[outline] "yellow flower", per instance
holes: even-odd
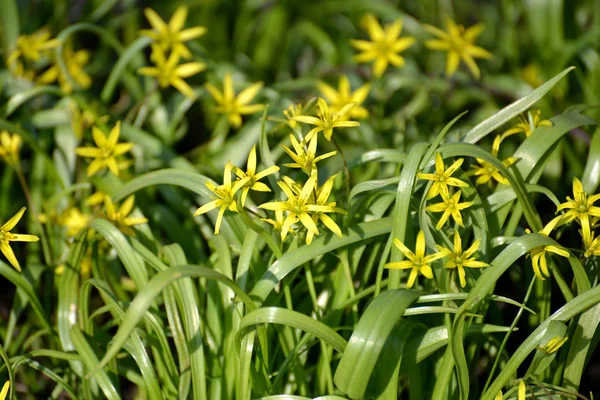
[[[449,195],[449,191],[448,186],[463,187],[468,187],[468,184],[456,178],[450,177],[462,164],[464,160],[461,158],[456,161],[446,170],[441,153],[436,153],[436,163],[435,161],[436,170],[436,174],[429,174],[421,173],[417,174],[417,178],[421,179],[434,181],[427,195],[427,199],[430,199],[436,196],[440,193],[444,193],[447,198]]]
[[[330,208],[334,212],[342,214],[347,214],[346,210],[336,207],[336,202],[328,202],[334,182],[334,181],[338,174],[330,177],[316,192],[316,205],[325,206]],[[342,233],[339,227],[333,219],[323,212],[313,212],[311,216],[315,224],[320,220],[328,229],[339,237],[342,237]],[[307,231],[306,242],[308,245],[312,242],[314,235],[313,231]]]
[[[22,57],[31,62],[36,62],[40,60],[45,52],[59,46],[61,41],[57,39],[51,39],[51,34],[50,30],[46,28],[43,28],[30,35],[19,35],[16,42],[16,47],[7,60],[7,66],[12,67],[13,62],[17,61],[21,57]]]
[[[407,288],[411,288],[414,284],[419,272],[427,278],[429,279],[433,279],[433,272],[430,264],[434,261],[444,257],[445,253],[440,252],[426,256],[425,255],[425,248],[426,250],[424,233],[421,229],[417,236],[415,248],[415,253],[408,249],[399,239],[395,238],[394,241],[395,246],[401,251],[408,260],[397,262],[393,262],[385,264],[385,268],[396,269],[411,269],[407,284]]]
[[[2,131],[0,134],[0,155],[4,160],[7,164],[15,168],[19,165],[19,153],[22,142],[20,135],[16,134],[11,135],[6,131]]]
[[[213,85],[207,82],[206,88],[217,104],[215,111],[222,114],[227,115],[229,122],[235,127],[239,127],[242,122],[241,115],[246,115],[255,113],[264,109],[264,104],[249,104],[258,93],[263,86],[262,82],[253,84],[243,90],[236,96],[234,91],[232,75],[228,73],[225,76],[223,82],[223,92],[221,92]]]
[[[109,121],[110,117],[107,115],[100,116],[95,108],[96,104],[89,108],[84,109],[79,107],[75,101],[72,101],[68,103],[70,114],[72,128],[77,138],[81,139],[86,131],[95,124],[105,124]]]
[[[281,231],[285,222],[285,218],[283,210],[276,210],[275,213],[275,219],[263,218],[261,218],[261,220],[268,223],[273,226],[275,230]],[[293,233],[294,229],[289,227],[289,231]]]
[[[521,74],[524,81],[530,86],[535,89],[540,86],[544,83],[543,79],[541,77],[541,71],[540,66],[536,63],[528,63],[522,70]]]
[[[161,88],[172,86],[189,98],[193,98],[196,96],[192,88],[183,79],[194,75],[206,69],[206,65],[199,62],[194,62],[178,65],[180,57],[179,53],[173,52],[167,59],[162,49],[155,47],[153,49],[153,59],[156,65],[155,67],[142,67],[138,69],[138,74],[156,77]]]
[[[435,204],[426,207],[426,210],[434,212],[443,212],[442,216],[439,220],[436,229],[440,230],[449,218],[451,216],[460,227],[464,226],[460,211],[472,206],[473,202],[458,203],[462,192],[458,191],[451,197],[447,196],[441,192],[442,202]]]
[[[510,136],[520,133],[525,133],[526,137],[529,137],[537,127],[542,126],[552,126],[552,122],[548,120],[540,120],[541,110],[535,110],[532,112],[528,112],[528,117],[521,115],[520,118],[520,122],[513,127],[504,132],[501,136],[500,142]]]
[[[313,174],[307,181],[299,194],[295,193],[291,186],[284,182],[278,182],[278,184],[287,197],[286,201],[267,202],[258,207],[273,211],[285,211],[287,215],[283,224],[281,232],[281,239],[284,240],[293,224],[300,221],[307,230],[315,235],[319,235],[319,231],[314,220],[312,219],[311,214],[322,212],[326,213],[335,211],[329,206],[314,204],[315,199],[314,192],[316,185],[317,175]]]
[[[569,253],[565,250],[559,247],[551,245],[546,245],[535,248],[528,252],[528,257],[531,257],[532,261],[532,267],[536,276],[541,280],[545,280],[544,275],[549,277],[550,275],[547,265],[546,253],[550,252],[564,257],[569,258]],[[556,217],[547,224],[539,233],[540,235],[549,236],[552,230],[558,226],[566,223],[565,217],[563,215]],[[529,234],[529,229],[525,231]]]
[[[545,345],[536,347],[539,349],[539,350],[549,355],[554,353],[557,352],[568,339],[568,335],[563,338],[559,337],[561,336],[556,336],[548,341]]]
[[[519,382],[518,387],[518,400],[525,400],[526,398],[526,387],[525,383],[523,379],[522,378]]]
[[[141,217],[129,217],[129,215],[133,210],[135,199],[135,195],[130,195],[123,203],[118,210],[117,210],[110,197],[107,195],[104,200],[106,211],[106,217],[117,226],[117,228],[127,235],[133,236],[134,232],[131,227],[136,225],[148,223],[147,218]]]
[[[293,118],[298,115],[302,115],[303,105],[301,104],[291,104],[287,109],[283,111],[283,113],[287,119],[287,124],[293,129],[297,128],[296,127],[297,123]]]
[[[103,203],[106,196],[105,192],[97,191],[86,199],[85,202],[86,205],[93,207],[104,204]]]
[[[307,116],[295,116],[293,120],[317,126],[306,135],[305,141],[310,141],[313,135],[323,131],[325,138],[330,142],[334,127],[335,128],[354,127],[361,125],[355,121],[344,121],[343,116],[351,110],[357,103],[351,103],[344,106],[337,112],[332,115],[326,102],[322,98],[318,98],[318,110],[317,117]]]
[[[90,55],[89,51],[83,50],[73,51],[71,47],[66,46],[63,53],[63,58],[69,77],[65,76],[62,72],[57,63],[50,68],[38,78],[38,83],[45,84],[50,84],[58,80],[62,90],[67,93],[71,93],[74,89],[70,79],[76,82],[79,87],[83,89],[88,89],[92,83],[91,77],[85,72],[84,68],[89,61]]]
[[[462,251],[462,241],[457,229],[455,230],[454,237],[454,250],[451,250],[438,245],[436,245],[439,251],[444,253],[448,260],[444,266],[444,268],[457,268],[461,287],[466,287],[466,273],[464,269],[465,267],[472,268],[480,268],[489,266],[488,264],[480,261],[476,261],[473,255],[478,249],[480,244],[480,240],[476,240],[466,251]]]
[[[206,186],[213,192],[212,201],[197,209],[193,215],[196,216],[203,214],[218,207],[220,208],[215,226],[214,234],[219,234],[221,224],[223,215],[226,209],[234,212],[238,212],[234,196],[236,192],[246,184],[248,178],[237,180],[233,185],[231,180],[232,166],[229,161],[225,166],[224,170],[223,185],[217,186],[211,182],[205,182]]]
[[[164,51],[171,51],[187,59],[191,57],[191,53],[183,43],[201,36],[206,33],[206,28],[201,26],[181,30],[185,24],[187,17],[188,9],[184,6],[180,6],[175,11],[168,24],[153,10],[148,7],[143,11],[153,29],[151,30],[141,30],[140,33],[153,39],[160,48]]]
[[[2,388],[2,389],[0,392],[0,400],[5,400],[9,390],[10,386],[10,381],[6,381]]]
[[[28,234],[15,234],[10,232],[17,224],[25,212],[26,208],[22,207],[19,211],[0,228],[0,250],[16,270],[20,272],[21,270],[20,264],[16,258],[14,253],[10,246],[10,241],[36,242],[40,239],[37,236]]]
[[[333,113],[340,111],[344,106],[350,103],[356,103],[356,106],[352,108],[349,112],[342,117],[342,119],[354,118],[359,119],[368,118],[369,112],[364,108],[360,106],[366,99],[372,86],[368,83],[362,86],[352,93],[349,79],[344,75],[342,75],[339,80],[338,89],[337,91],[329,85],[323,82],[318,82],[317,87],[325,98],[331,105],[329,110]]]
[[[564,223],[567,223],[575,219],[581,224],[584,243],[589,242],[591,237],[590,217],[600,217],[600,207],[592,205],[600,198],[600,194],[589,196],[583,189],[583,187],[579,179],[575,178],[574,177],[572,186],[573,188],[573,199],[567,196],[567,201],[558,206],[557,211],[568,210],[564,215]]]
[[[94,158],[87,169],[87,175],[90,177],[98,172],[108,168],[114,175],[119,176],[119,171],[124,166],[116,161],[116,157],[126,153],[132,149],[134,143],[118,143],[120,132],[120,121],[115,126],[111,131],[108,137],[97,127],[93,127],[92,134],[97,147],[79,147],[75,149],[76,154],[88,158]]]
[[[62,213],[60,217],[59,224],[67,228],[67,236],[72,237],[76,236],[78,232],[87,227],[92,218],[89,214],[82,213],[80,209],[76,207],[70,207]]]
[[[480,76],[480,71],[473,58],[481,58],[488,59],[492,57],[491,53],[484,49],[473,44],[475,40],[484,29],[484,24],[478,24],[465,29],[464,26],[455,24],[450,18],[445,18],[446,32],[431,25],[424,25],[424,29],[428,32],[438,37],[438,39],[427,40],[425,43],[426,47],[433,50],[439,50],[448,52],[446,64],[446,75],[450,76],[454,74],[458,68],[461,58],[472,74],[478,80]]]
[[[396,19],[392,24],[386,25],[385,29],[381,26],[373,15],[367,14],[363,19],[363,21],[371,41],[359,40],[351,40],[351,45],[361,52],[354,56],[354,60],[359,63],[374,61],[373,73],[375,77],[381,77],[387,68],[389,63],[396,67],[400,67],[404,66],[405,62],[404,58],[398,54],[412,46],[416,39],[412,37],[404,37],[400,38],[403,23],[401,19]]]
[[[281,145],[286,152],[294,161],[293,163],[282,164],[289,168],[300,168],[310,177],[317,169],[316,164],[317,162],[335,155],[338,152],[334,151],[318,156],[316,156],[317,142],[318,136],[314,134],[308,143],[307,150],[303,145],[297,141],[293,135],[290,135],[290,140],[295,151],[293,151],[285,145]]]
[[[270,188],[265,184],[258,181],[261,179],[278,171],[279,171],[279,166],[274,166],[270,167],[258,173],[256,171],[257,164],[256,151],[256,146],[253,146],[249,154],[247,162],[247,171],[245,172],[241,169],[234,166],[232,167],[233,171],[237,176],[239,181],[245,179],[245,182],[241,196],[241,202],[244,207],[247,195],[250,189],[263,192],[271,192]]]
[[[471,170],[466,174],[471,176],[473,175],[477,176],[476,185],[484,184],[489,182],[491,185],[492,179],[501,184],[509,184],[508,179],[503,176],[495,166],[480,158],[475,158],[479,165],[473,165]],[[500,143],[502,139],[501,136],[497,136],[494,141],[491,154],[497,157]],[[518,160],[514,157],[509,157],[502,162],[504,166],[508,168]]]

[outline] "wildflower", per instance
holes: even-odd
[[[295,116],[303,114],[302,113],[303,108],[302,104],[291,104],[287,109],[283,111],[283,113],[287,119],[287,123],[292,129],[296,129],[297,121],[293,119]]]
[[[444,268],[457,268],[461,287],[466,287],[466,273],[464,269],[465,267],[472,268],[480,268],[489,266],[488,264],[480,261],[476,261],[473,255],[478,249],[480,245],[480,241],[478,240],[474,241],[472,245],[465,251],[462,250],[462,241],[457,229],[455,230],[454,237],[454,249],[452,250],[436,245],[436,246],[440,252],[444,252],[448,260],[444,266]]]
[[[294,161],[294,163],[288,163],[283,165],[289,168],[300,168],[310,177],[316,170],[316,164],[317,162],[335,155],[336,151],[329,152],[319,156],[316,156],[317,142],[318,136],[314,135],[310,140],[306,149],[302,144],[297,141],[293,135],[290,135],[290,140],[294,149],[294,152],[288,147],[284,145],[281,145],[286,152]]]
[[[581,225],[582,229],[582,234],[584,242],[589,242],[591,237],[590,217],[600,217],[600,207],[592,205],[600,198],[600,194],[589,196],[583,189],[583,187],[579,179],[575,178],[574,177],[572,186],[573,190],[573,199],[567,195],[567,201],[558,206],[557,211],[568,210],[564,215],[564,223],[577,219]]]
[[[0,134],[0,155],[4,160],[7,164],[15,168],[19,165],[19,153],[22,142],[20,135],[16,134],[11,135],[6,131],[2,131]]]
[[[477,176],[476,185],[484,184],[489,182],[490,184],[492,179],[501,184],[509,184],[508,179],[503,176],[495,166],[480,158],[476,158],[476,160],[479,164],[479,166],[473,165],[472,170],[467,173],[467,175],[473,175]],[[501,136],[497,136],[494,141],[492,148],[492,155],[497,157],[501,140],[502,140]],[[509,157],[502,162],[505,167],[509,167],[516,162],[517,158],[513,157]]]
[[[350,103],[355,103],[357,104],[346,114],[342,117],[343,120],[350,118],[362,119],[367,118],[369,114],[367,110],[361,106],[367,97],[372,86],[368,83],[362,86],[352,93],[349,79],[344,75],[342,75],[339,80],[337,91],[329,85],[323,82],[319,82],[317,86],[323,96],[331,104],[330,111],[334,113],[339,111],[346,105]]]
[[[550,245],[536,247],[528,252],[528,257],[531,257],[532,261],[532,267],[536,276],[541,280],[545,280],[544,275],[549,277],[550,275],[547,265],[546,253],[550,252],[564,257],[569,258],[569,253],[565,250],[559,247]],[[545,236],[549,236],[552,230],[558,226],[566,223],[565,217],[563,215],[556,217],[543,227],[544,228],[538,233]],[[525,232],[529,233],[529,229]]]
[[[129,195],[118,210],[113,203],[110,196],[106,195],[104,201],[107,219],[114,223],[118,228],[120,230],[127,235],[133,235],[134,231],[131,227],[136,225],[148,223],[147,218],[141,217],[129,217],[129,215],[133,210],[135,199],[135,195]]]
[[[232,167],[233,171],[237,176],[239,180],[245,179],[245,182],[241,196],[241,202],[244,207],[247,195],[250,189],[263,192],[271,192],[270,188],[265,184],[259,181],[259,180],[280,170],[278,166],[272,166],[256,174],[257,159],[256,161],[256,146],[253,146],[249,154],[247,162],[247,171],[245,172],[241,169],[234,166]]]
[[[242,122],[241,115],[252,114],[263,110],[264,104],[249,104],[258,93],[263,86],[262,82],[253,84],[241,91],[236,97],[233,86],[232,74],[225,74],[223,82],[223,92],[220,92],[216,87],[209,83],[206,84],[206,88],[218,105],[215,108],[215,112],[227,115],[229,122],[235,127],[239,127]]]
[[[120,132],[120,122],[118,122],[111,131],[108,137],[97,127],[93,127],[92,134],[97,147],[79,147],[75,149],[76,154],[88,158],[94,158],[87,168],[87,175],[90,177],[98,172],[108,168],[114,175],[119,176],[119,169],[123,169],[123,163],[119,164],[115,158],[133,149],[133,143],[118,143]]]
[[[60,217],[59,224],[67,228],[67,236],[72,237],[76,236],[79,231],[86,228],[91,220],[91,215],[82,213],[80,209],[76,207],[70,207],[62,213]]]
[[[27,234],[15,234],[10,232],[17,224],[25,212],[26,208],[22,207],[19,211],[0,228],[0,250],[16,270],[20,272],[21,270],[20,265],[13,251],[10,246],[10,241],[36,242],[39,240],[38,236]]]
[[[7,60],[7,65],[10,66],[21,57],[32,62],[36,62],[40,60],[45,52],[60,46],[60,40],[56,39],[51,39],[51,34],[50,30],[46,28],[43,28],[30,35],[19,35],[16,41],[16,48],[10,55]]]
[[[425,43],[426,47],[433,50],[439,50],[448,52],[446,64],[446,76],[452,76],[458,68],[461,58],[475,78],[479,79],[480,75],[480,71],[473,58],[481,58],[488,59],[492,57],[491,53],[484,49],[473,44],[475,40],[484,29],[484,24],[478,24],[465,29],[464,26],[455,24],[450,18],[445,18],[446,32],[431,25],[424,25],[424,29],[428,32],[438,37],[438,39],[428,40]]]
[[[238,212],[234,196],[236,192],[246,184],[248,178],[243,178],[232,184],[231,178],[232,166],[230,162],[228,162],[225,167],[224,171],[223,184],[219,186],[217,186],[211,182],[205,182],[206,186],[214,193],[213,200],[196,210],[193,215],[198,216],[218,207],[220,207],[215,226],[214,234],[219,234],[221,224],[223,215],[226,209],[234,212]]]
[[[449,191],[448,186],[463,187],[468,187],[468,184],[456,178],[450,177],[462,164],[464,160],[461,158],[456,161],[446,170],[441,153],[436,153],[436,163],[435,161],[436,170],[436,174],[429,174],[419,173],[416,178],[434,181],[427,195],[427,199],[431,199],[441,193],[445,194],[447,198],[449,195]]]
[[[2,389],[0,392],[0,400],[5,400],[9,390],[10,386],[10,381],[6,381],[2,388]]]
[[[346,210],[336,207],[336,202],[328,202],[334,182],[337,174],[330,177],[316,192],[316,205],[325,206],[330,208],[334,212],[343,214],[347,214]],[[333,219],[323,212],[313,212],[311,216],[315,224],[320,220],[328,229],[339,237],[342,237],[342,233],[339,227]],[[306,243],[309,244],[312,242],[314,236],[313,232],[309,231],[307,232]]]
[[[559,337],[561,336],[556,336],[549,340],[546,344],[542,346],[538,346],[537,348],[548,355],[552,354],[558,351],[563,344],[568,340],[568,335],[563,338]]]
[[[259,208],[275,211],[280,210],[288,213],[284,221],[281,232],[281,239],[284,240],[293,224],[300,221],[307,230],[315,235],[319,235],[319,231],[314,220],[312,219],[311,214],[318,212],[333,212],[334,210],[329,206],[314,204],[314,192],[316,185],[317,175],[313,174],[304,185],[300,193],[296,194],[288,184],[284,182],[278,182],[278,184],[287,197],[287,201],[280,201],[264,203]]]
[[[434,261],[444,257],[446,253],[439,252],[425,256],[425,238],[424,233],[421,229],[417,236],[415,248],[415,252],[410,251],[399,239],[395,238],[394,243],[396,246],[404,255],[408,260],[397,262],[393,262],[385,264],[385,268],[398,269],[411,269],[411,271],[407,283],[407,288],[411,288],[413,285],[419,273],[419,272],[428,279],[433,279],[433,272],[430,264]]]
[[[434,212],[443,212],[442,216],[439,220],[436,229],[441,229],[451,215],[457,225],[464,226],[460,211],[472,206],[473,202],[458,203],[462,192],[458,191],[451,197],[447,196],[441,192],[442,202],[431,205],[426,207],[426,210]]]
[[[190,58],[191,54],[189,50],[183,43],[201,36],[206,33],[206,28],[201,26],[191,28],[182,30],[187,18],[188,10],[186,6],[180,6],[175,11],[168,24],[153,10],[148,7],[143,11],[153,29],[149,30],[141,30],[140,33],[145,36],[152,38],[159,47],[164,51],[170,50],[186,59]]]
[[[305,140],[309,141],[315,135],[322,131],[323,131],[325,138],[330,141],[334,128],[353,127],[361,125],[355,121],[345,121],[341,118],[352,109],[357,103],[350,103],[345,105],[337,112],[331,115],[328,104],[321,98],[318,98],[318,110],[317,117],[307,116],[297,116],[293,118],[296,121],[313,125],[317,125],[306,136]]]
[[[275,220],[267,218],[261,218],[261,220],[268,223],[273,226],[275,230],[281,231],[285,222],[284,210],[276,210],[275,213]],[[289,228],[289,231],[294,232],[293,228]]]
[[[409,48],[415,42],[415,38],[411,37],[404,37],[400,38],[403,23],[401,19],[396,19],[392,24],[386,25],[385,29],[380,25],[375,17],[371,14],[367,14],[364,18],[363,21],[371,41],[361,40],[351,40],[351,45],[361,52],[354,56],[354,60],[359,63],[374,61],[373,73],[375,77],[381,77],[390,63],[396,67],[400,67],[404,66],[405,62],[404,58],[398,54]]]
[[[529,137],[537,127],[542,126],[552,126],[552,122],[548,120],[540,120],[541,110],[535,110],[532,112],[528,112],[528,117],[521,115],[520,118],[520,122],[513,127],[502,133],[501,137],[501,141],[505,139],[510,136],[520,133],[525,133],[526,137]]]
[[[199,62],[194,62],[177,65],[181,56],[176,51],[171,53],[168,59],[162,49],[155,47],[153,49],[153,57],[156,67],[142,67],[138,69],[138,74],[156,77],[161,88],[165,88],[169,86],[173,86],[180,92],[189,98],[194,98],[195,94],[190,85],[186,83],[184,79],[194,75],[206,69],[206,65]]]
[[[92,78],[85,72],[84,68],[90,60],[90,52],[83,50],[73,51],[70,46],[66,46],[63,53],[63,58],[68,75],[67,77],[60,68],[57,62],[40,76],[37,81],[39,84],[50,84],[58,80],[62,90],[66,93],[71,93],[73,90],[72,80],[81,88],[86,89],[92,85]]]

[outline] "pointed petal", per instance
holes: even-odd
[[[9,232],[11,230],[15,227],[22,217],[26,209],[26,207],[22,207],[18,212],[3,225],[0,229],[1,230],[5,232]]]
[[[19,263],[15,256],[13,251],[8,243],[8,242],[4,240],[0,242],[0,250],[8,260],[13,267],[18,271],[21,272],[21,268]]]
[[[196,216],[203,214],[213,209],[218,207],[219,200],[214,200],[210,202],[199,208],[195,211],[193,215]]]
[[[99,128],[93,126],[92,130],[92,134],[95,144],[96,142],[97,147],[104,147],[107,141],[107,139],[105,135]]]
[[[167,25],[166,24],[158,14],[153,10],[149,8],[144,9],[144,13],[150,24],[155,30],[161,31],[167,29]]]
[[[452,50],[448,52],[445,72],[448,77],[453,75],[456,71],[458,68],[460,61],[460,56],[458,52]]]
[[[11,240],[12,241],[31,242],[35,242],[39,241],[39,237],[35,235],[27,234],[13,234]]]
[[[322,213],[319,217],[321,221],[325,224],[327,228],[337,235],[338,237],[342,237],[342,233],[339,227],[334,220],[327,215]]]
[[[178,32],[182,29],[185,24],[186,18],[187,20],[188,10],[184,5],[178,7],[170,19],[168,27],[171,32]]]
[[[196,26],[198,27],[195,27],[183,30],[178,33],[177,37],[181,42],[185,42],[190,40],[195,39],[205,34],[207,30],[206,28],[201,26]]]
[[[316,235],[319,235],[319,232],[315,223],[308,213],[303,212],[298,215],[299,218],[301,222],[306,228],[308,231],[312,232]]]
[[[215,232],[214,230],[215,235],[218,235],[220,231],[221,224],[222,224],[223,215],[226,210],[226,207],[221,207],[218,213],[215,225]]]
[[[240,105],[246,105],[251,102],[254,97],[256,96],[263,86],[263,82],[259,82],[251,85],[240,92],[237,98],[237,103]]]
[[[317,83],[317,87],[318,89],[325,98],[331,103],[336,103],[340,102],[340,97],[337,91],[332,87],[324,82],[321,81]]]

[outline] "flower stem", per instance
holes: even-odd
[[[35,205],[32,199],[30,190],[28,184],[22,171],[20,165],[16,165],[15,170],[27,202],[29,208],[32,214],[34,220],[37,225],[40,232],[42,248],[44,258],[46,265],[51,266],[52,264],[52,258],[50,249],[48,241],[44,227],[41,223],[39,219],[39,214]]]
[[[346,198],[348,201],[350,194],[350,176],[347,161],[341,148],[337,142],[335,136],[334,137],[333,135],[332,140],[335,146],[343,161],[344,168],[345,182],[346,194]]]

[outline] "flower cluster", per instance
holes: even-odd
[[[85,70],[90,58],[90,53],[86,50],[73,50],[72,43],[66,43],[61,54],[63,64],[62,68],[53,51],[61,45],[61,40],[52,37],[50,30],[44,28],[30,35],[22,35],[17,38],[16,49],[8,56],[7,65],[14,76],[44,85],[48,85],[57,82],[65,93],[71,93],[75,89],[74,82],[79,88],[86,89],[92,85],[92,79]]]
[[[141,30],[141,34],[152,39],[152,53],[150,59],[154,63],[154,67],[143,67],[137,70],[139,74],[155,77],[161,89],[172,86],[189,98],[195,98],[195,92],[184,79],[192,76],[206,69],[206,64],[199,62],[179,63],[181,58],[188,59],[193,55],[184,43],[206,34],[206,28],[200,26],[187,29],[183,29],[187,18],[188,10],[186,6],[180,6],[175,12],[168,24],[152,9],[147,8],[144,12],[152,28],[151,30]]]
[[[355,61],[361,63],[374,61],[373,72],[374,77],[378,78],[382,76],[390,63],[397,68],[405,65],[405,59],[399,54],[412,46],[416,40],[412,37],[400,37],[403,24],[402,19],[398,19],[383,28],[372,14],[368,14],[363,17],[362,24],[368,33],[370,40],[352,40],[351,45],[361,52],[354,57]],[[478,58],[489,59],[493,55],[486,50],[474,44],[475,39],[480,35],[484,28],[483,24],[478,24],[466,29],[462,25],[458,25],[449,18],[445,18],[446,32],[434,26],[425,24],[424,30],[438,38],[425,41],[425,46],[429,49],[447,52],[446,75],[451,76],[456,72],[462,59],[475,79],[479,79],[480,71],[474,59]]]

